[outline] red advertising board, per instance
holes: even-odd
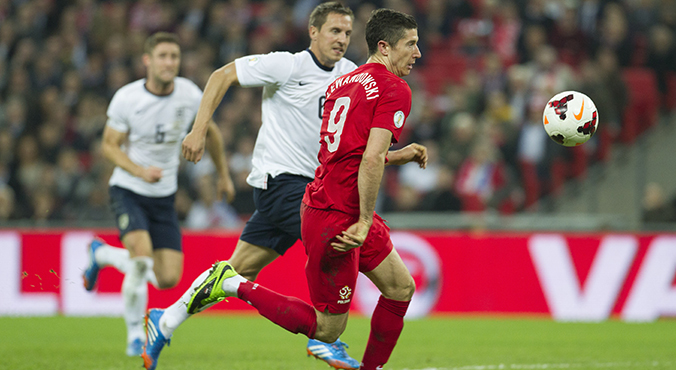
[[[491,233],[483,234],[444,232],[392,232],[393,242],[416,280],[417,288],[409,314],[413,318],[432,313],[486,314],[526,314],[547,315],[559,320],[599,321],[614,316],[633,321],[649,321],[659,317],[676,315],[676,239],[676,235]],[[87,243],[96,234],[112,245],[121,246],[114,230],[85,231],[81,230],[5,230],[0,232],[0,315],[47,315],[61,313],[68,315],[118,315],[122,312],[120,291],[123,275],[112,268],[102,270],[97,293],[84,292],[80,276],[87,263]],[[193,279],[217,260],[227,258],[233,251],[239,234],[218,232],[198,233],[186,232],[183,239],[185,265],[183,277],[177,287],[164,291],[150,290],[150,307],[165,307],[174,302],[190,285]],[[297,245],[262,271],[257,282],[274,290],[309,301],[304,272],[305,256],[302,246]],[[376,288],[362,276],[357,284],[353,309],[369,315],[378,297]],[[233,299],[213,307],[211,311],[252,310],[248,304]]]

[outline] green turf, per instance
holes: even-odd
[[[464,370],[518,369],[676,369],[676,321],[666,320],[645,324],[633,324],[611,321],[596,324],[584,323],[559,323],[543,319],[437,317],[408,322],[387,368],[394,370],[413,369]],[[325,363],[305,357],[306,337],[290,334],[259,317],[246,315],[228,316],[199,315],[185,323],[175,334],[171,346],[163,350],[158,369],[221,369],[246,370],[327,369]],[[127,358],[124,354],[125,330],[121,318],[16,318],[0,317],[0,369],[29,369],[74,370],[139,369],[142,362],[140,358]],[[356,317],[351,319],[342,339],[351,345],[349,353],[360,359],[368,337],[368,319]]]

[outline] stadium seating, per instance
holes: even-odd
[[[627,85],[629,92],[629,102],[624,114],[624,119],[622,132],[619,139],[625,143],[633,143],[637,136],[657,122],[659,105],[660,99],[655,75],[653,71],[645,68],[628,68],[623,71],[623,77]]]

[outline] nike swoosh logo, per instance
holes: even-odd
[[[300,85],[298,86],[303,86],[308,84],[310,83],[304,82],[306,83],[302,82],[297,83]]]
[[[580,120],[582,117],[584,109],[585,102],[583,98],[583,103],[579,114],[574,114],[574,116],[576,120]]]

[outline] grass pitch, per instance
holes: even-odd
[[[676,369],[676,320],[667,320],[642,324],[633,324],[616,321],[597,323],[559,323],[545,319],[466,317],[450,316],[405,322],[404,331],[386,368],[396,370],[581,369]],[[244,370],[328,369],[327,364],[305,356],[306,337],[293,335],[257,316],[249,315],[220,316],[201,314],[189,320],[176,331],[170,347],[164,349],[157,369],[221,369]],[[76,318],[68,317],[22,318],[0,317],[0,369],[105,370],[142,368],[142,359],[125,357],[125,330],[122,318]],[[341,339],[351,345],[348,353],[360,360],[367,342],[369,322],[366,318],[352,317]]]

